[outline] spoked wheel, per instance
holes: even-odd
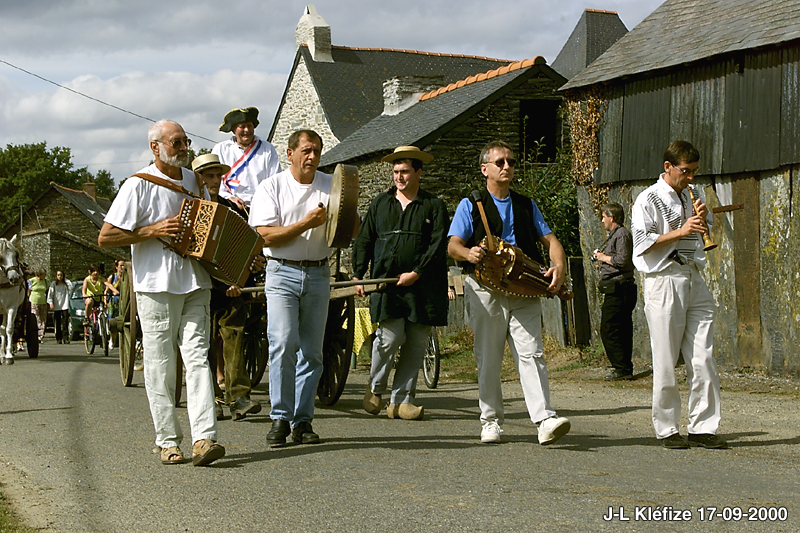
[[[440,352],[438,336],[436,327],[432,327],[428,340],[428,344],[426,350],[423,361],[423,376],[426,386],[431,389],[437,388],[440,371]]]
[[[119,304],[119,313],[116,320],[117,329],[120,333],[120,342],[119,346],[121,378],[124,386],[128,387],[132,385],[135,360],[136,354],[141,344],[137,339],[138,325],[136,301],[132,285],[131,262],[126,262],[119,286],[120,295]]]
[[[100,336],[101,344],[103,348],[103,354],[106,358],[109,354],[109,350],[110,334],[108,327],[108,320],[105,314],[101,313],[98,317],[98,324],[100,331]]]
[[[87,354],[93,354],[95,349],[95,337],[94,326],[90,324],[84,326],[84,341],[85,349]]]
[[[330,299],[323,346],[323,370],[318,389],[318,396],[321,403],[326,406],[334,405],[342,394],[349,371],[353,345],[355,316],[354,296],[344,298]],[[343,281],[346,277],[340,273],[336,281]]]
[[[249,314],[244,333],[244,346],[245,368],[251,383],[251,387],[254,387],[260,383],[266,370],[269,357],[269,347],[266,328],[267,323],[266,308],[264,302],[255,302],[250,305]]]

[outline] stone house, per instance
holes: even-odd
[[[130,247],[102,249],[96,243],[104,217],[112,202],[108,199],[96,196],[93,182],[84,184],[82,191],[70,189],[51,182],[50,187],[36,199],[23,213],[21,239],[25,263],[32,269],[45,268],[49,280],[55,279],[56,270],[63,270],[68,279],[75,281],[84,279],[89,264],[97,264],[106,275],[110,275],[114,259],[130,259]],[[20,233],[20,223],[18,219],[6,227],[0,235],[8,239]]]
[[[581,213],[581,240],[588,271],[589,252],[604,240],[597,207],[609,200],[622,204],[628,214],[637,195],[663,171],[662,153],[671,140],[682,139],[692,142],[701,153],[700,172],[694,182],[714,214],[711,237],[720,247],[708,253],[704,276],[717,302],[714,340],[716,356],[721,365],[732,367],[758,367],[782,374],[797,375],[800,370],[800,308],[797,297],[800,287],[796,258],[800,253],[798,195],[792,195],[800,178],[800,11],[793,0],[668,0],[562,88],[568,103]],[[646,358],[650,351],[648,331],[641,300],[635,314],[635,352]],[[599,304],[593,279],[587,279],[594,338],[599,326]]]

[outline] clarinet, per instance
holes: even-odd
[[[708,251],[715,249],[718,245],[712,241],[709,235],[709,230],[705,220],[702,220],[703,224],[706,230],[701,234],[704,245],[703,250]],[[699,213],[695,204],[697,200],[692,187],[688,186],[688,190],[691,198],[692,204],[693,209],[696,216],[699,216]]]

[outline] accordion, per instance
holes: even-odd
[[[184,199],[179,216],[182,226],[180,234],[166,242],[167,246],[180,255],[197,259],[210,275],[228,284],[243,286],[248,278],[253,260],[262,250],[263,244],[261,236],[237,213],[221,204],[200,199]]]

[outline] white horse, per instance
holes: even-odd
[[[19,306],[23,303],[26,295],[25,286],[25,279],[20,264],[20,251],[17,247],[17,235],[10,240],[0,238],[0,317],[4,317],[3,324],[0,328],[0,362],[7,364],[13,364],[13,336],[15,320]]]

